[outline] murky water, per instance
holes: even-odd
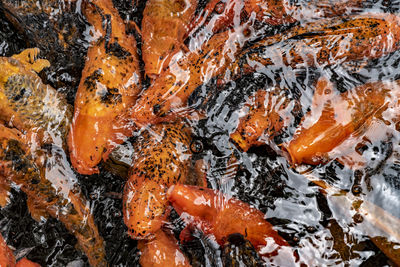
[[[386,32],[388,39],[376,41],[383,43],[379,50],[362,56],[346,55],[353,38],[373,38],[373,36],[358,36],[355,30],[341,39],[339,35],[320,32],[317,23],[326,18],[329,30],[338,30],[331,25],[349,21],[348,14],[366,14],[371,17],[384,13],[387,17],[400,11],[400,1],[285,1],[288,14],[280,25],[262,24],[255,16],[241,17],[238,5],[223,52],[231,55],[214,62],[205,60],[202,72],[204,84],[192,85],[193,92],[169,113],[160,106],[161,115],[182,116],[192,130],[191,165],[201,165],[207,181],[207,186],[244,201],[266,214],[266,218],[297,253],[299,259],[293,266],[395,266],[400,257],[400,149],[398,85],[390,85],[400,78],[400,51],[397,47],[396,33]],[[38,73],[44,84],[50,85],[73,106],[85,63],[87,50],[93,45],[95,31],[81,11],[81,2],[41,1],[38,9],[29,1],[3,1],[0,5],[0,56],[9,57],[27,48],[38,47],[42,52],[39,56],[50,61],[51,66]],[[54,188],[61,188],[67,200],[74,183],[78,185],[105,245],[106,261],[112,266],[135,266],[139,264],[140,253],[136,241],[129,237],[123,219],[123,191],[137,143],[141,142],[147,127],[134,129],[131,137],[114,152],[109,160],[101,163],[98,174],[82,175],[73,170],[67,149],[55,148],[48,144],[40,144],[46,158],[43,169]],[[26,257],[44,266],[89,266],[88,257],[76,246],[79,242],[63,223],[53,218],[34,221],[27,206],[30,191],[13,182],[9,204],[0,210],[0,229],[8,244],[13,247],[18,258]],[[243,265],[289,266],[293,264],[278,256],[262,258],[253,251],[247,253],[246,241],[232,238],[229,246],[221,248],[211,238],[196,230],[195,239],[180,246],[194,266],[230,266],[227,262],[234,257]],[[247,151],[231,136],[254,105],[258,92],[266,92],[267,97],[260,100],[265,112],[260,116],[267,121],[267,114],[278,113],[278,121],[270,132],[262,134]],[[131,22],[129,29],[138,44],[142,96],[154,89],[153,81],[144,76],[144,63],[141,57],[142,37],[132,24],[136,23],[140,28],[145,1],[113,1],[122,19]],[[289,149],[292,140],[303,138],[305,130],[318,122],[324,112],[331,114],[329,123],[319,129],[318,134],[336,124],[334,132],[311,140],[304,138],[303,149],[309,149],[315,143],[320,146],[333,145],[327,153],[314,153],[312,158]],[[216,19],[210,18],[206,26],[195,28],[186,42],[185,53],[195,53],[205,43],[225,29],[213,34]],[[186,84],[193,78],[187,69],[179,70],[180,62],[186,62],[182,52],[169,64],[170,70]],[[166,224],[178,236],[185,224],[176,212],[172,211]],[[338,44],[343,52],[328,55],[329,60],[320,60],[324,45]],[[372,99],[356,90],[363,84],[382,82],[370,88],[380,93]],[[317,82],[324,78],[334,84],[317,95]],[[351,125],[352,133],[341,139],[335,139],[345,125]],[[290,53],[301,41],[304,45],[298,58]],[[207,2],[201,0],[195,14],[201,14]],[[377,108],[369,103],[379,102],[379,95],[384,95],[384,103]],[[260,40],[273,40],[277,41],[259,47]],[[217,63],[230,58],[231,62],[223,68]],[[13,126],[13,122],[0,117],[5,126]],[[306,41],[324,34],[326,40]],[[307,31],[290,31],[303,25]],[[288,40],[276,36],[286,31]],[[194,110],[198,112],[197,116],[185,116]],[[57,135],[47,130],[50,139]],[[248,25],[248,32],[243,31],[243,24]],[[389,86],[391,91],[380,90],[385,86]],[[284,21],[290,14],[293,20]],[[388,51],[381,56],[379,51]]]

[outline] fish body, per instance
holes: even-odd
[[[166,266],[173,267],[187,267],[191,266],[188,259],[182,252],[179,247],[177,240],[171,235],[166,233],[162,230],[160,230],[155,233],[155,237],[150,240],[142,240],[138,241],[138,247],[141,252],[140,263],[142,267],[162,267]]]
[[[200,187],[178,184],[168,190],[168,199],[179,214],[185,213],[188,222],[192,223],[199,228],[206,234],[214,236],[218,244],[223,245],[227,239],[229,235],[239,233],[249,240],[254,247],[259,251],[270,242],[276,243],[277,247],[288,246],[287,242],[273,229],[272,225],[265,220],[262,212],[239,200],[225,195],[212,189]]]
[[[65,144],[65,136],[67,135],[72,115],[72,107],[67,103],[66,99],[53,88],[43,83],[37,73],[44,68],[49,66],[49,61],[42,59],[37,59],[38,49],[34,48],[25,50],[20,54],[9,57],[0,57],[0,119],[25,133],[34,133],[43,135],[43,142],[50,142],[62,146]]]
[[[314,101],[313,108],[295,134],[293,138],[286,147],[290,157],[292,164],[307,164],[316,165],[325,163],[331,159],[329,155],[330,152],[352,136],[358,136],[362,134],[366,131],[373,120],[382,117],[382,113],[391,108],[391,117],[389,121],[396,122],[399,118],[399,110],[398,101],[400,81],[388,82],[380,82],[370,82],[352,89],[342,94],[334,93],[334,88],[331,83],[323,82],[319,82],[320,86],[316,90],[314,97]]]
[[[245,116],[240,119],[237,129],[230,135],[231,140],[236,144],[245,152],[253,146],[261,145],[280,132],[284,126],[285,109],[288,105],[288,100],[285,96],[284,91],[278,88],[274,88],[272,91],[258,90],[253,96],[252,95],[246,104],[248,110]]]
[[[213,33],[223,31],[232,26],[238,26],[238,24],[249,20],[256,20],[259,22],[273,26],[279,26],[286,25],[300,21],[305,21],[347,15],[351,14],[358,11],[362,11],[364,5],[362,0],[323,0],[299,1],[288,3],[286,1],[278,0],[210,0],[200,14],[193,20],[190,27],[193,33],[200,28],[206,26]]]
[[[26,258],[23,258],[17,262],[16,267],[39,267],[42,266],[38,264],[31,261]]]
[[[154,78],[158,76],[163,69],[163,66],[166,66],[171,58],[171,52],[177,50],[174,48],[182,48],[184,40],[188,34],[188,25],[194,15],[197,5],[198,0],[149,0],[146,4],[143,14],[142,27],[142,38],[143,42],[142,51],[143,60],[145,64],[145,71],[147,76]]]
[[[126,27],[119,15],[117,10],[113,7],[112,1],[100,0],[87,4],[84,13],[96,32],[100,33],[100,37],[92,43],[88,50],[86,63],[82,73],[82,78],[76,95],[73,121],[68,139],[71,161],[75,169],[82,174],[89,174],[98,173],[97,166],[102,159],[106,159],[117,143],[122,143],[126,137],[132,135],[133,125],[127,118],[127,110],[134,105],[136,97],[140,90],[141,78],[139,71],[139,64],[136,41],[134,37],[126,33]]]
[[[125,186],[123,202],[124,221],[128,228],[128,233],[132,238],[139,239],[147,239],[152,238],[155,232],[159,230],[164,223],[168,214],[168,202],[166,197],[166,193],[169,187],[179,182],[185,181],[188,174],[191,154],[190,149],[190,138],[189,129],[182,123],[178,122],[176,123],[165,123],[156,125],[151,128],[149,132],[145,132],[135,147],[136,154],[134,156],[129,178]]]
[[[66,162],[66,156],[63,151],[59,149],[55,149],[51,151],[52,155],[47,151],[40,149],[31,150],[29,144],[25,143],[23,138],[17,135],[14,139],[15,132],[4,126],[0,126],[0,177],[5,178],[8,183],[13,183],[20,187],[23,192],[25,192],[28,198],[35,206],[35,210],[43,210],[52,217],[61,221],[67,229],[77,238],[79,246],[86,254],[91,265],[96,266],[106,266],[105,251],[102,237],[99,235],[97,227],[94,222],[93,216],[90,212],[89,204],[85,199],[80,191],[80,187],[74,175],[72,170]]]
[[[216,34],[203,44],[200,50],[192,51],[183,54],[181,58],[168,67],[140,97],[131,112],[132,119],[142,124],[154,123],[173,120],[178,116],[184,116],[191,108],[188,104],[188,99],[198,86],[208,82],[213,78],[217,78],[224,74],[228,73],[233,77],[238,77],[244,73],[259,71],[271,67],[289,66],[293,68],[310,67],[324,67],[349,61],[367,59],[375,59],[395,51],[400,48],[400,19],[396,15],[388,14],[367,14],[340,18],[327,19],[308,23],[292,28],[285,32],[267,38],[243,50],[241,48],[248,38],[243,35],[243,31],[237,31],[233,34],[228,31]]]
[[[269,0],[265,1],[261,0],[210,0],[199,16],[195,18],[191,24],[191,30],[195,31],[199,28],[205,25],[208,26],[213,33],[223,31],[232,26],[238,26],[238,23],[256,18],[257,20],[274,26],[286,23],[292,23],[296,21],[286,11],[286,7],[283,0]]]

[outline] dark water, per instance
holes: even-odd
[[[400,225],[392,224],[378,210],[382,209],[390,216],[400,219],[400,136],[397,125],[379,123],[364,136],[373,136],[377,130],[382,137],[362,144],[362,154],[366,164],[357,170],[351,169],[334,159],[323,165],[292,167],[280,149],[280,145],[290,141],[305,114],[310,111],[314,89],[313,85],[320,76],[321,70],[316,67],[294,69],[290,67],[278,69],[271,68],[245,75],[222,86],[213,80],[194,92],[188,102],[207,114],[205,119],[190,122],[194,130],[194,140],[202,144],[203,149],[193,155],[193,161],[203,159],[206,164],[208,186],[234,196],[261,210],[284,238],[294,247],[300,258],[300,263],[309,266],[395,266],[372,239],[377,236],[383,236],[392,241],[399,242],[385,227],[399,233]],[[17,28],[0,8],[0,56],[11,56],[29,47],[40,46],[44,56],[52,63],[52,67],[40,73],[43,80],[67,96],[68,102],[72,104],[80,78],[88,43],[85,33],[89,26],[77,9],[63,13],[62,18],[50,18],[41,13],[21,18],[23,25],[30,21],[28,32]],[[87,258],[81,251],[75,248],[76,240],[55,218],[38,223],[32,219],[26,207],[26,196],[17,188],[12,188],[11,204],[0,210],[0,229],[7,242],[21,257],[25,256],[43,266],[88,266]],[[122,218],[122,201],[120,196],[125,182],[110,166],[102,168],[99,175],[85,176],[76,174],[85,196],[90,200],[95,220],[106,243],[107,260],[111,266],[138,266],[139,254],[135,241],[128,237]],[[282,131],[265,145],[242,152],[230,139],[230,134],[236,129],[241,115],[241,109],[248,98],[260,89],[268,90],[277,84],[289,88],[284,95],[287,101],[301,107],[290,111],[291,118]],[[354,66],[339,63],[322,70],[336,83],[341,93],[369,81],[398,79],[400,72],[400,52],[395,52],[381,58],[360,63],[363,67],[354,71]],[[196,239],[182,247],[194,266],[222,266],[226,256],[220,248],[200,233],[196,233]],[[62,58],[63,50],[40,42],[47,38],[34,31],[63,31],[56,22],[54,28],[42,29],[34,25],[41,25],[42,20],[53,22],[58,20],[65,20],[62,27],[77,29],[69,44],[74,48],[68,56]],[[134,7],[131,1],[113,1],[122,18],[140,23],[145,1]],[[400,4],[395,1],[367,1],[363,12],[398,12]],[[260,39],[293,26],[286,25],[281,28],[261,27],[264,33]],[[175,212],[170,217],[177,235],[183,227],[183,223]],[[324,191],[310,180],[323,180],[335,190]],[[286,266],[277,259],[265,259],[272,266]],[[354,209],[355,204],[361,201],[369,205],[362,211]],[[241,255],[237,256],[242,264],[251,264]],[[377,221],[384,225],[381,229],[370,223]],[[140,49],[140,36],[136,34]],[[58,38],[55,34],[49,43]],[[126,166],[121,168],[126,173]]]

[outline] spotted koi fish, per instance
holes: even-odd
[[[182,122],[160,124],[150,128],[148,132],[143,133],[142,137],[135,147],[136,154],[134,155],[130,178],[125,185],[123,201],[124,205],[124,221],[128,228],[128,233],[132,238],[139,239],[147,239],[152,237],[160,228],[164,223],[168,214],[168,202],[166,197],[166,193],[169,187],[179,182],[184,182],[188,173],[191,154],[190,149],[190,134],[189,130]]]

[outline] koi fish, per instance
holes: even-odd
[[[276,88],[269,92],[262,90],[257,91],[253,96],[251,96],[246,104],[248,110],[246,115],[240,119],[237,129],[230,136],[231,140],[240,147],[243,151],[247,151],[250,147],[265,144],[265,142],[280,132],[284,125],[285,112],[288,105],[288,99],[284,96],[284,91],[278,88]]]
[[[232,55],[236,54],[241,45],[238,40],[245,38],[241,32],[232,33],[228,31],[216,34],[202,46],[200,50],[190,51],[186,53],[182,52],[175,54],[176,58],[160,75],[140,97],[131,111],[131,117],[136,123],[144,125],[173,120],[176,118],[177,114],[172,114],[172,109],[176,113],[183,111],[181,115],[188,110],[183,109],[189,97],[198,86],[209,81],[214,77],[224,72],[232,60]]]
[[[362,11],[366,8],[371,7],[371,2],[362,0],[318,0],[304,1],[300,0],[292,3],[288,5],[286,10],[287,14],[296,20],[296,21],[321,19],[353,14]]]
[[[0,138],[6,138],[11,139],[19,141],[18,142],[25,143],[28,141],[27,140],[26,136],[16,129],[13,129],[5,127],[4,125],[0,123]],[[1,207],[5,207],[10,201],[9,197],[11,188],[10,182],[6,179],[8,178],[0,175],[0,205]]]
[[[49,85],[43,84],[37,73],[50,65],[48,61],[44,59],[38,59],[39,49],[35,48],[31,48],[11,57],[0,57],[0,119],[15,127],[26,134],[41,136],[40,143],[52,143],[57,145],[63,147],[66,142],[65,137],[68,132],[70,123],[72,116],[72,107],[67,103],[65,98]]]
[[[198,86],[224,74],[228,69],[234,78],[241,74],[257,71],[273,66],[310,67],[319,65],[323,67],[343,62],[367,58],[372,59],[381,57],[395,51],[400,48],[400,20],[397,16],[389,14],[369,14],[349,17],[342,19],[330,19],[307,23],[293,28],[286,32],[269,37],[244,50],[240,50],[243,44],[249,37],[244,37],[245,27],[231,35],[229,31],[216,34],[198,50],[186,53],[166,70],[159,77],[140,97],[131,112],[131,118],[141,124],[155,123],[162,121],[169,121],[190,111],[187,102],[190,96]],[[391,32],[390,36],[386,32]]]
[[[140,263],[142,267],[162,267],[166,266],[175,267],[191,266],[187,258],[181,251],[178,244],[176,239],[171,235],[166,233],[162,230],[158,230],[155,234],[154,238],[150,240],[138,240],[138,247],[141,252]]]
[[[135,102],[140,89],[141,77],[139,71],[139,64],[136,41],[134,37],[127,34],[125,25],[120,17],[111,0],[96,0],[86,6],[84,12],[90,24],[94,27],[94,32],[102,34],[88,49],[87,59],[76,96],[75,103],[74,117],[68,139],[71,161],[75,169],[82,174],[91,174],[100,172],[97,166],[102,159],[106,160],[116,144],[123,142],[126,137],[132,135],[133,125],[126,119],[127,111]]]
[[[229,197],[212,189],[186,185],[178,184],[168,189],[168,199],[176,211],[188,222],[202,230],[205,234],[214,236],[217,243],[222,246],[226,241],[229,235],[238,233],[244,236],[260,252],[267,244],[273,248],[273,251],[269,251],[268,253],[276,252],[281,246],[288,246],[288,243],[274,230],[272,225],[265,220],[262,212],[237,199]]]
[[[143,60],[145,64],[145,71],[147,76],[153,79],[159,75],[163,69],[163,66],[167,66],[171,58],[171,52],[175,50],[174,48],[181,48],[185,39],[188,34],[188,25],[194,15],[198,1],[196,0],[180,0],[176,1],[166,0],[148,0],[143,12],[142,29],[142,41],[143,39],[142,54]]]
[[[230,27],[239,22],[247,21],[253,17],[257,21],[274,26],[279,26],[296,22],[300,20],[305,20],[326,18],[353,13],[353,11],[361,11],[365,4],[363,0],[349,0],[345,1],[341,0],[311,1],[298,1],[291,3],[279,0],[223,0],[211,0],[202,11],[200,15],[193,20],[190,27],[192,33],[201,27],[208,26],[212,32],[216,33],[225,30]]]
[[[15,132],[4,126],[0,126],[0,177],[6,178],[8,183],[14,183],[18,185],[35,207],[35,211],[40,210],[61,221],[67,229],[77,238],[79,246],[86,254],[91,265],[96,266],[106,266],[105,251],[102,237],[99,234],[88,204],[81,192],[78,182],[75,178],[72,170],[66,162],[66,155],[60,150],[55,149],[50,152],[55,155],[49,156],[47,151],[41,149],[31,150],[29,144],[24,143],[24,139],[20,136],[14,138]]]
[[[133,165],[130,171],[131,175],[124,188],[123,205],[124,221],[128,228],[128,234],[135,239],[149,239],[158,231],[165,221],[168,214],[168,204],[166,193],[170,186],[185,180],[189,170],[189,162],[191,155],[190,148],[190,138],[189,129],[182,123],[178,122],[169,124],[165,123],[156,125],[143,134],[140,140],[135,145],[135,154],[133,160]]]
[[[240,59],[233,64],[230,69],[246,73],[274,65],[279,66],[290,66],[294,68],[303,66],[312,67],[318,66],[323,67],[350,61],[366,59],[375,59],[396,51],[400,48],[400,18],[392,14],[365,14],[363,15],[351,16],[344,19],[330,19],[313,22],[290,29],[288,32],[271,37],[257,43],[241,53]]]
[[[283,0],[270,0],[266,1],[258,0],[210,0],[207,4],[199,16],[194,19],[191,24],[191,32],[195,32],[199,27],[210,25],[211,31],[215,33],[225,30],[228,28],[233,26],[235,22],[235,18],[241,21],[248,21],[253,14],[257,20],[272,25],[280,25],[286,23],[292,23],[296,21],[286,12],[286,8]]]
[[[292,164],[302,164],[302,163],[314,165],[326,163],[330,158],[329,153],[346,140],[352,136],[358,136],[366,131],[373,120],[381,117],[383,112],[391,108],[391,117],[386,120],[394,122],[398,120],[399,112],[399,108],[397,104],[400,86],[400,81],[388,82],[370,82],[340,94],[334,90],[334,86],[328,81],[321,79],[318,83],[314,96],[312,109],[296,132],[293,138],[285,148],[288,153]]]

